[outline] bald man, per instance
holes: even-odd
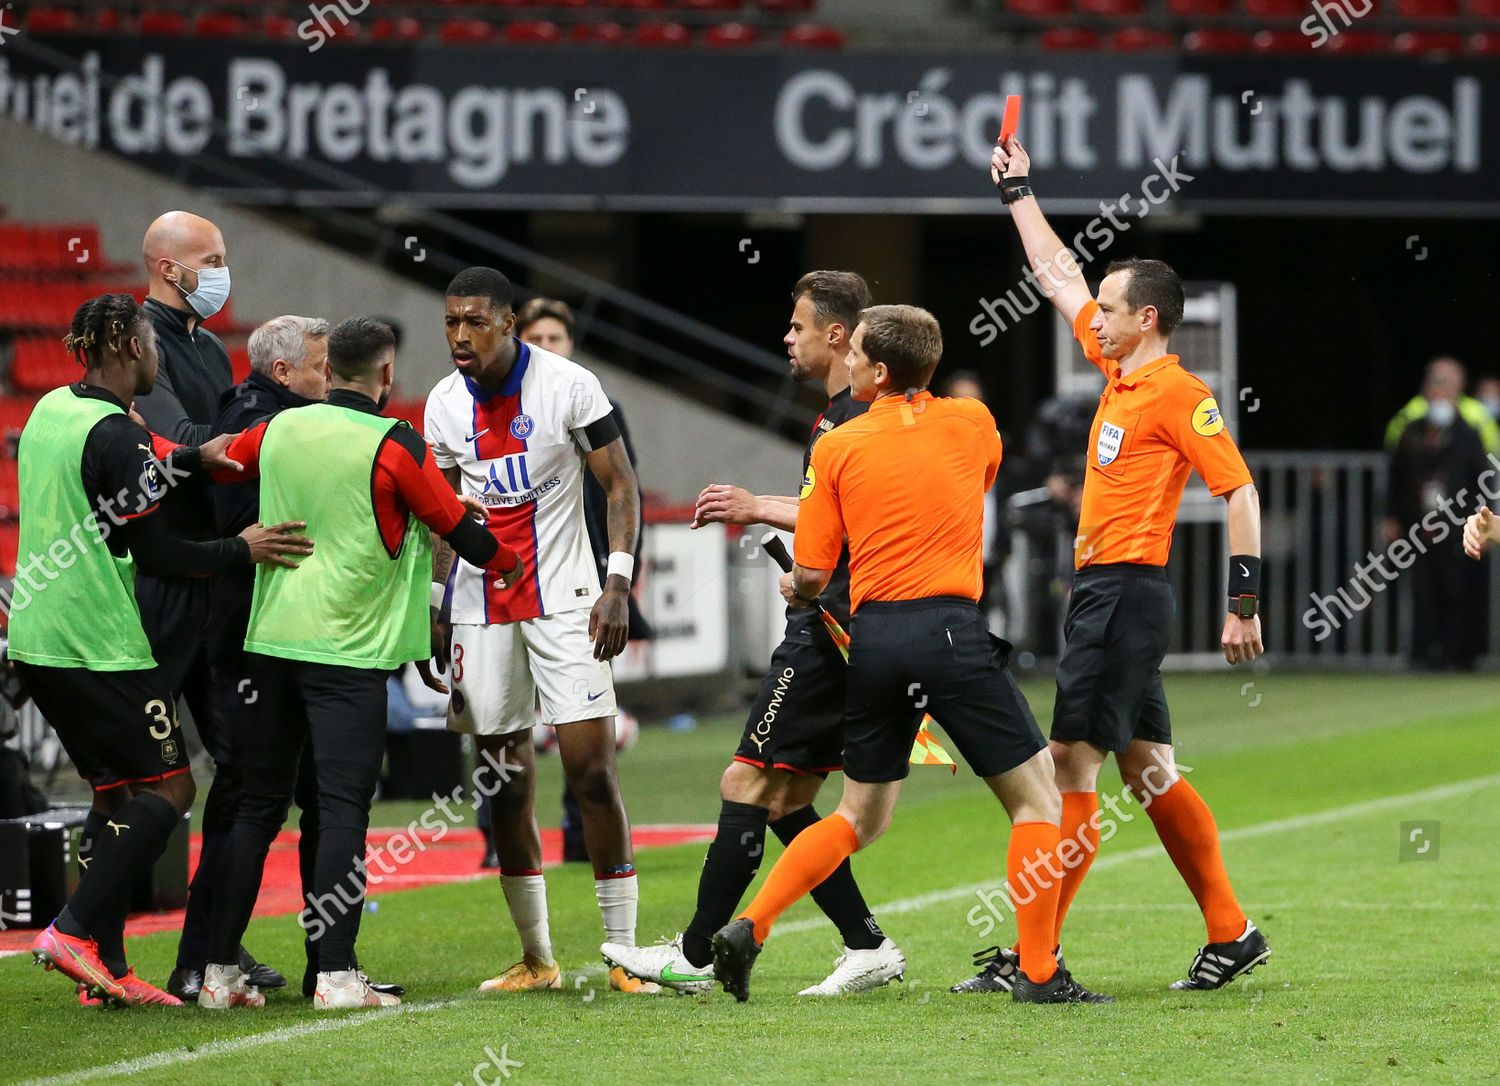
[[[230,280],[224,236],[213,222],[185,211],[170,211],[150,224],[143,240],[143,256],[150,286],[144,307],[156,333],[159,356],[158,382],[150,393],[136,398],[134,406],[151,430],[178,443],[197,445],[210,438],[222,395],[233,386],[230,361],[222,342],[201,323],[219,312],[227,300]],[[136,593],[143,624],[165,681],[186,706],[216,767],[202,816],[202,853],[193,881],[176,964],[166,988],[184,1002],[196,999],[206,959],[213,876],[234,821],[238,795],[228,729],[212,698],[207,652],[214,585],[210,578],[155,577],[137,574]],[[208,486],[191,480],[169,489],[160,508],[170,531],[180,537],[204,541],[218,538],[215,509]],[[261,978],[273,987],[286,984],[279,973],[262,966]]]

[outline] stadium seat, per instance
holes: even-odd
[[[1465,7],[1466,14],[1485,19],[1500,19],[1500,0],[1466,0]]]
[[[644,47],[682,47],[691,43],[691,35],[687,27],[682,24],[673,22],[645,22],[635,28],[634,41],[636,45]]]
[[[1470,54],[1500,57],[1500,32],[1480,32],[1472,35],[1468,42]]]
[[[1307,14],[1308,6],[1305,0],[1242,0],[1244,14],[1255,19],[1296,21],[1301,19]]]
[[[43,7],[33,9],[28,13],[25,25],[29,33],[40,34],[76,32],[83,28],[78,16],[73,10]]]
[[[1180,17],[1221,16],[1230,13],[1234,0],[1167,0],[1167,9],[1169,14]]]
[[[1325,47],[1329,52],[1348,55],[1363,55],[1376,54],[1391,51],[1392,41],[1390,35],[1381,32],[1349,29],[1332,36]]]
[[[601,6],[608,8],[623,9],[643,11],[655,11],[664,10],[669,6],[666,0],[601,0]]]
[[[228,350],[231,367],[232,378],[235,384],[239,384],[249,376],[251,369],[248,347],[243,344],[237,347]]]
[[[836,27],[822,24],[797,24],[784,31],[780,40],[782,45],[788,47],[835,50],[843,48],[847,40],[845,34]]]
[[[1297,30],[1284,30],[1263,30],[1256,33],[1252,40],[1252,47],[1256,52],[1285,54],[1289,53],[1312,52],[1315,47],[1312,37]]]
[[[0,456],[10,455],[6,448],[13,448],[14,440],[23,428],[35,404],[35,400],[30,398],[10,395],[0,395]]]
[[[1460,33],[1448,31],[1407,31],[1397,35],[1394,44],[1395,52],[1407,56],[1416,56],[1441,54],[1454,55],[1464,53],[1466,44],[1464,36]]]
[[[87,29],[92,32],[113,34],[119,31],[121,26],[120,12],[114,8],[108,8],[95,12],[87,22]]]
[[[408,16],[398,17],[381,16],[374,19],[371,25],[371,40],[382,41],[414,42],[421,40],[424,34],[423,24],[417,19]]]
[[[689,10],[709,12],[720,11],[739,11],[744,5],[745,0],[682,0],[680,6]]]
[[[492,43],[497,37],[495,25],[480,19],[451,19],[441,25],[440,38],[444,44],[483,44]]]
[[[10,374],[10,383],[19,391],[42,393],[78,380],[83,373],[76,361],[62,346],[58,337],[32,335],[17,338],[14,342],[14,351]]]
[[[1086,51],[1099,49],[1102,43],[1101,35],[1097,31],[1086,28],[1061,26],[1050,28],[1043,33],[1040,43],[1043,49],[1050,51]]]
[[[10,520],[19,516],[19,486],[17,462],[13,459],[0,459],[0,517]]]
[[[1243,52],[1248,51],[1251,45],[1251,36],[1241,30],[1222,28],[1193,30],[1183,38],[1183,47],[1190,52],[1222,54]]]
[[[1085,14],[1109,17],[1130,17],[1139,16],[1144,8],[1144,0],[1078,0],[1078,11]]]
[[[1032,17],[1055,17],[1068,15],[1071,10],[1071,0],[1005,0],[1005,11],[1010,14]]]
[[[410,399],[393,397],[388,402],[384,412],[385,417],[403,419],[409,422],[420,435],[423,431],[426,399],[418,398]]]
[[[138,19],[137,26],[138,33],[144,36],[179,37],[186,33],[188,26],[185,14],[178,11],[153,10],[142,12]]]
[[[18,223],[0,222],[0,273],[6,273],[33,268],[35,263],[35,232],[29,225]]]
[[[754,44],[758,38],[758,32],[749,24],[734,22],[725,22],[710,26],[703,37],[706,45],[719,48],[732,48]]]
[[[507,24],[504,31],[504,39],[509,44],[554,44],[560,41],[562,36],[560,29],[556,23],[544,20],[528,20]]]
[[[2,522],[0,526],[0,573],[8,577],[14,576],[16,566],[19,537],[19,524],[15,522]]]
[[[758,0],[758,5],[762,11],[775,14],[803,14],[812,12],[816,6],[816,0]]]
[[[193,33],[195,37],[215,39],[230,39],[248,36],[250,27],[247,21],[238,15],[226,12],[204,12],[197,17],[193,24]]]
[[[1110,39],[1110,49],[1119,52],[1135,52],[1175,50],[1178,44],[1176,37],[1167,31],[1138,27],[1128,27],[1115,32]]]
[[[287,16],[271,14],[264,17],[261,24],[261,32],[265,37],[275,40],[289,40],[294,36],[296,24],[294,20]]]
[[[1454,18],[1458,13],[1458,0],[1397,0],[1397,11],[1402,18],[1418,20]]]
[[[620,45],[627,42],[628,35],[624,27],[617,22],[575,23],[569,30],[569,41],[580,44],[611,45]]]

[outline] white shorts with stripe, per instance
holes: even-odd
[[[616,715],[617,710],[610,664],[594,658],[592,642],[588,639],[589,608],[582,608],[515,622],[485,625],[453,624],[449,681],[451,691],[447,720],[449,730],[476,735],[503,735],[533,727],[539,720],[535,709],[540,705],[540,722],[556,725]]]

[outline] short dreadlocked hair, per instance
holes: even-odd
[[[105,349],[118,355],[125,343],[148,318],[144,309],[130,294],[104,294],[88,300],[80,305],[74,315],[69,333],[63,337],[63,345],[85,369],[101,363]]]

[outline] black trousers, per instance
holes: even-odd
[[[317,791],[318,827],[311,907],[303,917],[309,938],[316,942],[320,972],[350,969],[362,914],[365,891],[364,855],[370,808],[383,756],[386,725],[386,673],[379,670],[303,662],[250,653],[246,657],[255,724],[241,735],[238,756],[242,791],[239,809],[216,891],[220,898],[214,910],[209,962],[232,963],[254,907],[269,846],[284,823],[297,786],[304,745],[310,740]]]

